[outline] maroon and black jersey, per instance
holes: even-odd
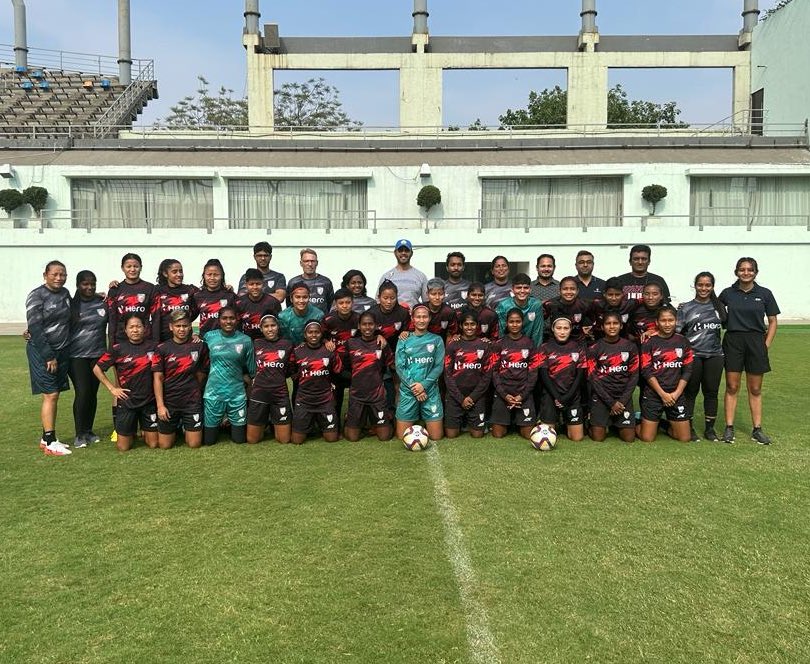
[[[515,340],[508,335],[493,344],[492,352],[495,356],[492,377],[493,386],[498,394],[504,399],[507,395],[520,395],[525,403],[529,401],[536,381],[539,364],[539,356],[531,339],[524,335]]]
[[[572,328],[570,337],[573,341],[582,342],[586,337],[583,328],[592,326],[592,320],[588,314],[590,307],[589,303],[579,298],[570,303],[565,302],[559,296],[548,300],[543,303],[543,313],[546,323],[545,328],[551,335],[551,324],[557,317],[564,316],[572,321]]]
[[[219,313],[222,308],[227,306],[234,307],[236,300],[234,293],[223,288],[213,291],[204,288],[196,291],[193,295],[194,300],[199,316],[199,334],[201,337],[206,333],[211,330],[219,328]]]
[[[457,316],[455,311],[448,304],[443,304],[436,313],[428,307],[430,318],[428,325],[428,331],[441,337],[446,344],[447,337],[457,335]]]
[[[334,311],[330,311],[321,321],[321,325],[323,333],[324,339],[334,342],[337,349],[341,351],[348,341],[357,335],[359,324],[359,315],[353,312],[345,319],[340,316]]]
[[[386,369],[392,369],[394,365],[394,356],[389,345],[379,347],[376,339],[365,341],[359,337],[348,340],[342,350],[342,363],[344,372],[349,370],[351,383],[349,395],[350,399],[364,403],[376,403],[386,399],[383,377]]]
[[[609,312],[618,314],[621,318],[622,326],[620,336],[627,337],[629,326],[628,324],[632,315],[639,306],[639,300],[632,300],[622,299],[618,308],[610,307],[603,298],[596,298],[591,303],[587,313],[588,317],[593,324],[592,335],[595,339],[603,338],[602,326],[605,314]]]
[[[138,408],[155,401],[153,386],[151,364],[157,347],[154,341],[145,341],[139,344],[131,344],[128,340],[116,344],[99,359],[97,365],[105,372],[111,367],[115,367],[120,387],[129,390],[128,397],[125,402],[128,407],[133,409]]]
[[[339,374],[342,366],[339,354],[335,351],[330,351],[322,344],[316,348],[312,348],[304,343],[299,345],[294,349],[295,365],[295,373],[298,383],[298,387],[295,398],[296,406],[303,405],[319,411],[327,408],[334,399],[333,376]]]
[[[145,327],[145,339],[152,339],[151,313],[156,289],[155,285],[145,281],[140,280],[133,284],[124,281],[109,290],[105,302],[109,312],[108,332],[110,345],[126,341],[126,337],[121,320],[127,313],[135,313],[142,321]]]
[[[260,323],[262,317],[268,314],[278,316],[281,310],[280,302],[272,295],[264,293],[259,300],[252,300],[247,294],[239,296],[236,300],[236,309],[242,332],[254,340],[262,338]]]
[[[641,375],[647,381],[651,378],[656,378],[662,390],[669,393],[673,392],[677,387],[680,380],[688,381],[691,375],[693,366],[693,351],[687,339],[681,335],[676,333],[668,338],[653,336],[641,345]],[[644,388],[645,392],[654,394],[654,390],[645,382]]]
[[[172,287],[163,285],[157,286],[152,306],[153,338],[160,342],[170,340],[172,336],[169,326],[171,313],[176,310],[183,310],[187,312],[192,322],[198,315],[197,307],[194,301],[194,293],[199,289],[195,286],[190,284],[182,284],[178,286]]]
[[[444,363],[444,375],[447,392],[460,404],[468,396],[477,402],[481,397],[485,395],[490,385],[492,372],[497,356],[492,353],[492,344],[478,338],[473,340],[460,339],[449,343],[446,348]]]
[[[615,342],[611,343],[603,339],[599,340],[587,350],[588,376],[592,390],[605,405],[611,406],[617,401],[623,404],[629,403],[633,391],[638,383],[639,371],[639,357],[637,345],[626,339],[620,338]]]
[[[293,345],[289,340],[281,338],[274,341],[268,341],[264,337],[254,340],[254,349],[257,371],[251,392],[251,400],[267,403],[272,403],[288,397],[287,378],[292,375],[295,362]]]
[[[383,312],[378,303],[369,310],[373,315],[377,325],[377,333],[383,336],[393,352],[395,353],[400,333],[404,331],[412,331],[410,310],[407,306],[397,303],[391,312]]]
[[[658,308],[650,309],[642,304],[632,313],[628,328],[630,334],[638,340],[644,332],[648,334],[657,331],[657,326]]]
[[[156,351],[152,357],[151,369],[153,373],[163,373],[164,377],[163,388],[163,398],[164,404],[169,410],[193,408],[201,404],[202,392],[197,376],[207,371],[208,361],[208,349],[205,343],[194,343],[190,341],[180,344],[170,340],[158,345]]]
[[[478,324],[478,336],[490,339],[492,341],[498,340],[499,336],[499,327],[497,314],[494,310],[486,306],[475,309],[466,304],[457,313],[457,329],[460,334],[461,328],[461,322],[464,316],[468,313],[472,313],[476,317]]]
[[[579,373],[587,369],[587,358],[585,347],[579,342],[570,338],[564,345],[553,339],[539,346],[539,366],[541,371],[547,371],[551,383],[557,393],[556,398],[569,392],[576,381]]]

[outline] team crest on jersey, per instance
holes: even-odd
[[[466,300],[468,293],[469,292],[465,290],[460,293],[462,299]]]
[[[524,359],[528,357],[529,351],[528,349],[521,349],[521,355]]]
[[[331,423],[333,421],[334,417],[332,414],[327,414],[326,417],[327,421]]]
[[[678,358],[682,358],[683,354],[683,349],[681,348],[676,348],[675,351],[675,353]]]
[[[630,314],[622,314],[621,317],[622,323],[626,323],[628,321],[629,315]]]
[[[152,351],[148,351],[146,354],[149,361],[151,362],[153,358],[154,352]]]
[[[489,324],[483,324],[480,326],[482,333],[487,333],[489,328]]]
[[[193,419],[195,422],[199,422],[200,418],[199,414],[198,413],[194,413],[193,415]]]
[[[198,359],[199,355],[198,351],[191,351],[190,354],[191,358],[195,363]]]
[[[275,281],[273,280],[271,280],[266,282],[268,288],[273,288]]]
[[[528,417],[530,413],[530,409],[526,408],[524,408],[523,411],[525,417]]]
[[[629,352],[621,352],[621,358],[623,362],[626,362],[629,358]]]
[[[187,293],[183,293],[182,295],[181,293],[181,299],[184,303],[185,302],[188,300],[188,295]]]
[[[156,422],[157,418],[157,415],[155,414],[150,414],[150,419],[152,422]]]
[[[536,312],[529,312],[527,316],[529,320],[530,321],[534,321],[536,317]]]
[[[286,407],[280,407],[279,410],[280,415],[282,415],[282,416],[286,414]]]
[[[100,308],[96,310],[96,311],[99,317],[104,317],[106,310],[102,308]]]
[[[685,406],[678,406],[677,409],[679,413],[683,413],[685,408],[683,407]]]
[[[435,348],[435,344],[427,344],[426,349],[427,347],[428,352],[433,352]]]
[[[245,411],[246,410],[242,409],[237,410],[239,418],[244,417],[245,413]]]
[[[479,360],[480,359],[483,357],[484,351],[483,349],[479,349],[475,352]]]
[[[480,413],[479,416],[479,420],[483,422],[485,417],[485,415],[484,413]]]
[[[145,300],[146,295],[142,293],[138,293],[140,294],[137,294],[137,299],[139,303],[143,303]]]
[[[228,300],[226,299],[220,299],[219,302],[220,306],[223,307],[227,306],[228,302]]]
[[[282,349],[278,351],[278,355],[279,359],[284,359],[285,355],[286,355],[286,351]]]
[[[330,358],[326,357],[324,358],[323,359],[323,363],[324,367],[328,367],[329,365]]]
[[[624,419],[627,420],[630,418],[630,414],[629,411],[624,411],[623,414]]]
[[[319,295],[323,295],[324,289],[322,286],[318,286],[317,288],[316,286],[316,290],[318,294]]]
[[[448,325],[448,321],[441,321],[441,327],[442,329],[446,329]]]
[[[580,357],[580,354],[577,352],[573,352],[575,353],[571,353],[571,357],[573,362],[578,362]]]
[[[431,405],[430,410],[432,411],[430,412],[436,413],[438,407],[435,405]]]
[[[381,349],[377,349],[375,352],[376,356],[378,360],[381,359],[382,351]]]
[[[578,409],[571,409],[570,412],[571,417],[577,417]]]
[[[401,327],[401,322],[395,322],[394,325],[395,330],[399,331]]]
[[[350,335],[353,337],[355,337],[357,332],[357,329],[356,328],[352,328],[350,331]]]
[[[364,311],[368,311],[366,310],[370,309],[370,305],[364,305]]]
[[[580,322],[582,318],[582,314],[580,313],[576,313],[573,315],[573,319],[575,323],[579,323]]]
[[[377,414],[380,421],[379,423],[384,423],[384,411],[378,411]]]

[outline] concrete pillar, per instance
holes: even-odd
[[[597,44],[599,43],[599,34],[596,22],[597,11],[596,10],[596,0],[582,0],[581,23],[581,29],[578,36],[578,47],[580,51],[594,52]]]
[[[743,18],[743,27],[738,36],[738,45],[741,50],[750,50],[752,41],[753,31],[758,21],[758,17],[760,12],[758,6],[758,0],[744,0],[742,16]]]
[[[744,65],[738,65],[733,68],[732,120],[733,124],[741,127],[746,130],[750,122],[750,112],[745,112],[750,110],[751,102],[751,66],[750,62]]]
[[[272,131],[274,124],[273,101],[273,70],[270,57],[255,52],[260,42],[260,34],[243,34],[243,43],[246,49],[247,61],[247,87],[249,128],[252,133],[266,133]]]
[[[130,4],[129,0],[118,0],[118,22],[119,56],[117,62],[119,66],[119,83],[124,86],[130,85],[132,81],[131,76],[131,68],[132,64],[131,47],[130,14]]]
[[[607,117],[608,69],[594,61],[594,54],[585,52],[573,55],[572,65],[568,68],[567,93],[567,123],[569,128],[587,131],[607,127]]]
[[[425,61],[425,53],[415,53],[399,71],[400,97],[400,127],[403,131],[413,133],[425,131],[433,131],[442,125],[443,70],[439,67],[431,67]]]
[[[14,43],[15,65],[19,67],[23,67],[27,68],[28,64],[27,59],[28,50],[27,45],[27,34],[26,11],[25,5],[23,0],[12,0],[14,15]]]
[[[245,23],[244,32],[248,34],[259,34],[259,22],[260,18],[259,7],[259,0],[246,0],[245,5],[245,10],[243,15],[245,19]]]

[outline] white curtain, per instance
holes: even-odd
[[[212,180],[182,180],[76,179],[71,182],[72,196],[73,226],[80,228],[143,228],[150,224],[155,228],[205,228],[213,218]]]
[[[694,225],[735,226],[742,225],[783,226],[807,225],[810,221],[810,177],[691,177],[691,208]]]
[[[366,228],[368,219],[367,202],[367,180],[228,180],[230,228],[287,228],[304,229],[327,228]]]
[[[482,205],[484,226],[492,228],[547,227],[621,226],[623,178],[609,177],[566,177],[562,178],[486,179],[482,180]]]

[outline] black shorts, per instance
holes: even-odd
[[[769,360],[768,351],[765,345],[765,334],[758,332],[727,332],[724,337],[722,343],[725,359],[725,371],[730,372],[743,372],[760,375],[771,371]]]
[[[266,426],[269,422],[275,425],[290,425],[292,421],[292,411],[289,396],[279,398],[276,402],[268,403],[261,401],[250,399],[247,412],[247,424],[253,426]]]
[[[555,424],[561,415],[565,425],[570,426],[580,425],[584,423],[584,412],[579,401],[576,400],[560,409],[558,409],[551,394],[544,392],[541,398],[540,416],[541,422]]]
[[[338,430],[338,418],[333,400],[330,404],[322,409],[317,411],[308,406],[297,403],[293,413],[292,428],[293,432],[304,434],[308,433],[314,421],[320,430],[325,433]]]
[[[612,425],[617,428],[635,428],[635,418],[633,406],[632,396],[625,405],[625,410],[617,416],[610,413],[610,407],[604,404],[595,393],[592,397],[590,405],[590,425],[605,428]]]
[[[445,401],[444,423],[445,429],[461,430],[465,425],[470,429],[478,429],[483,430],[486,425],[486,404],[487,400],[486,396],[482,396],[470,409],[466,410],[450,395],[448,394]]]
[[[386,399],[384,398],[376,402],[370,403],[361,401],[354,399],[350,396],[346,413],[345,426],[352,429],[359,429],[365,426],[373,427],[382,426],[392,426],[392,418],[387,408]]]
[[[662,413],[666,413],[666,419],[671,422],[685,421],[689,419],[689,414],[686,402],[685,395],[681,395],[674,406],[669,407],[664,405],[659,396],[654,393],[646,392],[642,394],[640,406],[642,419],[657,422],[659,421]]]
[[[168,421],[158,420],[158,432],[165,435],[174,434],[178,429],[181,424],[184,431],[202,431],[203,425],[202,404],[196,407],[192,406],[185,409],[175,409],[169,408],[170,417]]]
[[[69,352],[65,349],[55,352],[55,358],[57,362],[57,371],[53,373],[48,372],[46,368],[46,361],[35,348],[34,344],[28,342],[26,346],[32,394],[50,394],[69,390],[68,372],[70,364]]]
[[[120,402],[117,408],[115,418],[115,429],[118,435],[131,437],[136,435],[139,423],[142,431],[145,432],[158,431],[158,422],[156,406],[156,402],[151,402],[137,408],[131,408],[127,406],[125,402]]]
[[[507,426],[514,424],[520,427],[533,426],[536,422],[536,413],[533,399],[530,398],[518,408],[508,408],[505,402],[496,392],[493,399],[491,418],[492,424]]]

